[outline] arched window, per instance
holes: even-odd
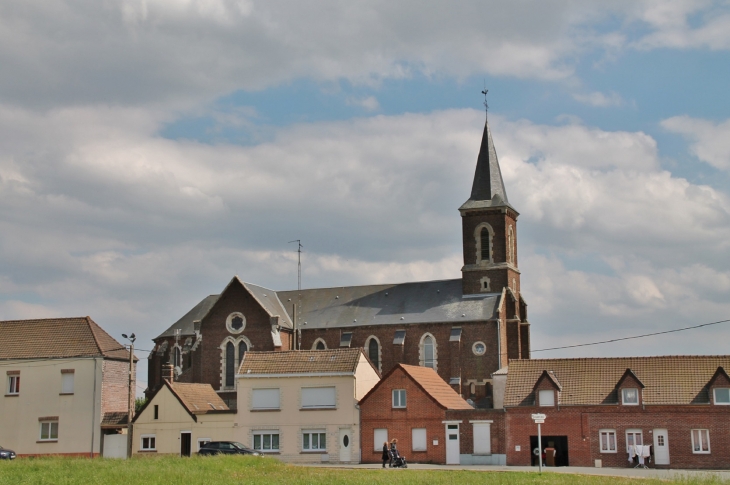
[[[312,348],[314,350],[326,350],[327,348],[326,343],[320,338],[318,338],[315,342]]]
[[[513,230],[512,226],[509,226],[508,235],[508,262],[514,264],[515,264],[515,249],[514,251],[515,244]]]
[[[234,387],[235,369],[235,345],[231,342],[226,343],[225,373],[225,387]]]
[[[179,347],[175,347],[174,350],[174,355],[173,364],[175,368],[177,368],[181,366],[181,352]]]
[[[371,362],[372,362],[376,369],[380,369],[380,361],[379,363],[380,351],[378,341],[372,336],[369,341],[368,348],[368,356]]]
[[[437,351],[435,338],[430,334],[424,334],[421,339],[420,348],[420,364],[425,367],[429,367],[435,370],[437,369]]]
[[[248,348],[246,342],[242,341],[240,341],[238,347],[238,362],[236,368],[240,367],[241,362]]]
[[[483,227],[480,232],[481,252],[481,261],[490,261],[490,235],[489,230],[485,227]]]

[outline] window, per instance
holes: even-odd
[[[437,350],[435,338],[430,334],[424,334],[421,339],[420,350],[420,365],[436,370],[437,366]]]
[[[258,451],[265,452],[279,452],[279,431],[255,431],[253,434],[253,448]]]
[[[61,371],[62,383],[61,394],[74,394],[74,374],[73,370],[65,370],[65,369]]]
[[[480,232],[480,260],[484,262],[489,262],[491,259],[490,249],[491,241],[490,232],[487,227],[483,227]]]
[[[427,451],[427,439],[426,428],[412,428],[412,451]]]
[[[248,349],[247,343],[243,341],[240,341],[238,345],[238,362],[236,368],[240,367],[241,361],[243,360],[244,356]]]
[[[174,359],[173,364],[175,368],[179,368],[182,364],[181,351],[180,347],[175,346],[177,347],[174,347]]]
[[[388,430],[384,428],[377,429],[377,427],[374,431],[374,451],[382,451],[383,444],[388,442]]]
[[[406,334],[406,330],[396,330],[395,333],[393,343],[395,345],[403,345]]]
[[[487,455],[491,454],[491,422],[486,422],[472,421],[473,425],[473,453],[476,455]]]
[[[336,408],[336,391],[335,387],[320,387],[316,388],[302,388],[301,393],[302,398],[301,405],[302,409],[332,408]]]
[[[730,405],[730,388],[716,388],[713,390],[714,394],[714,404],[719,405]]]
[[[252,410],[275,410],[280,408],[280,392],[278,388],[276,389],[252,389]]]
[[[303,431],[302,436],[302,451],[326,451],[326,434],[324,430],[318,430],[314,431]]]
[[[406,389],[397,389],[392,391],[393,408],[406,408]]]
[[[155,420],[159,419],[159,405],[154,405],[154,418]]]
[[[508,262],[514,265],[515,263],[515,250],[513,228],[512,226],[509,226],[508,235]]]
[[[233,387],[235,380],[235,345],[231,342],[226,343],[225,358],[225,387]]]
[[[326,343],[320,338],[315,341],[315,342],[313,346],[313,350],[326,350],[327,348]]]
[[[199,452],[201,448],[206,447],[204,446],[211,442],[211,439],[209,438],[198,438],[197,443],[198,446],[197,451]]]
[[[340,347],[350,347],[351,342],[352,338],[352,332],[342,332],[341,334]]]
[[[478,341],[473,344],[472,349],[474,355],[481,356],[485,354],[486,350],[486,346],[484,342]]]
[[[694,429],[691,431],[693,452],[695,454],[710,454],[709,431],[706,429]]]
[[[20,375],[8,375],[8,387],[7,394],[11,395],[15,395],[19,394],[20,388]]]
[[[626,432],[626,448],[627,454],[629,451],[629,447],[635,445],[643,445],[643,438],[642,431],[637,429],[627,429]]]
[[[58,421],[41,421],[40,424],[40,441],[58,441]]]
[[[370,337],[368,345],[368,356],[371,362],[372,362],[376,369],[380,370],[380,354],[379,343],[375,337]]]
[[[543,407],[544,406],[555,406],[555,391],[551,389],[549,390],[539,390],[538,398],[539,400],[539,406]]]
[[[450,334],[449,341],[452,342],[460,342],[461,338],[462,330],[460,327],[452,327]]]
[[[599,430],[600,442],[600,453],[617,453],[616,442],[616,435],[615,430]]]
[[[625,389],[622,389],[622,405],[639,405],[639,394],[638,389],[634,388],[629,388]]]
[[[145,451],[156,451],[156,435],[141,435],[141,443],[140,450]]]
[[[229,332],[234,334],[238,334],[242,332],[245,328],[246,324],[246,320],[243,314],[239,312],[234,312],[229,315],[226,320],[226,326]]]

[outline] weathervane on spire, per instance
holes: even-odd
[[[486,89],[486,85],[482,91],[482,95],[483,93],[485,97],[484,101],[485,111],[488,115],[488,108],[487,97],[488,89]]]

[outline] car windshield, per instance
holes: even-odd
[[[245,450],[248,449],[247,447],[242,444],[238,442],[233,442],[232,445],[236,448]]]

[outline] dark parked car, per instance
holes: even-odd
[[[6,459],[11,460],[16,458],[16,453],[12,450],[6,449],[0,446],[0,459]]]
[[[260,455],[260,453],[237,442],[223,441],[213,441],[205,444],[199,451],[199,455],[203,455],[234,454],[254,455],[256,456]]]

